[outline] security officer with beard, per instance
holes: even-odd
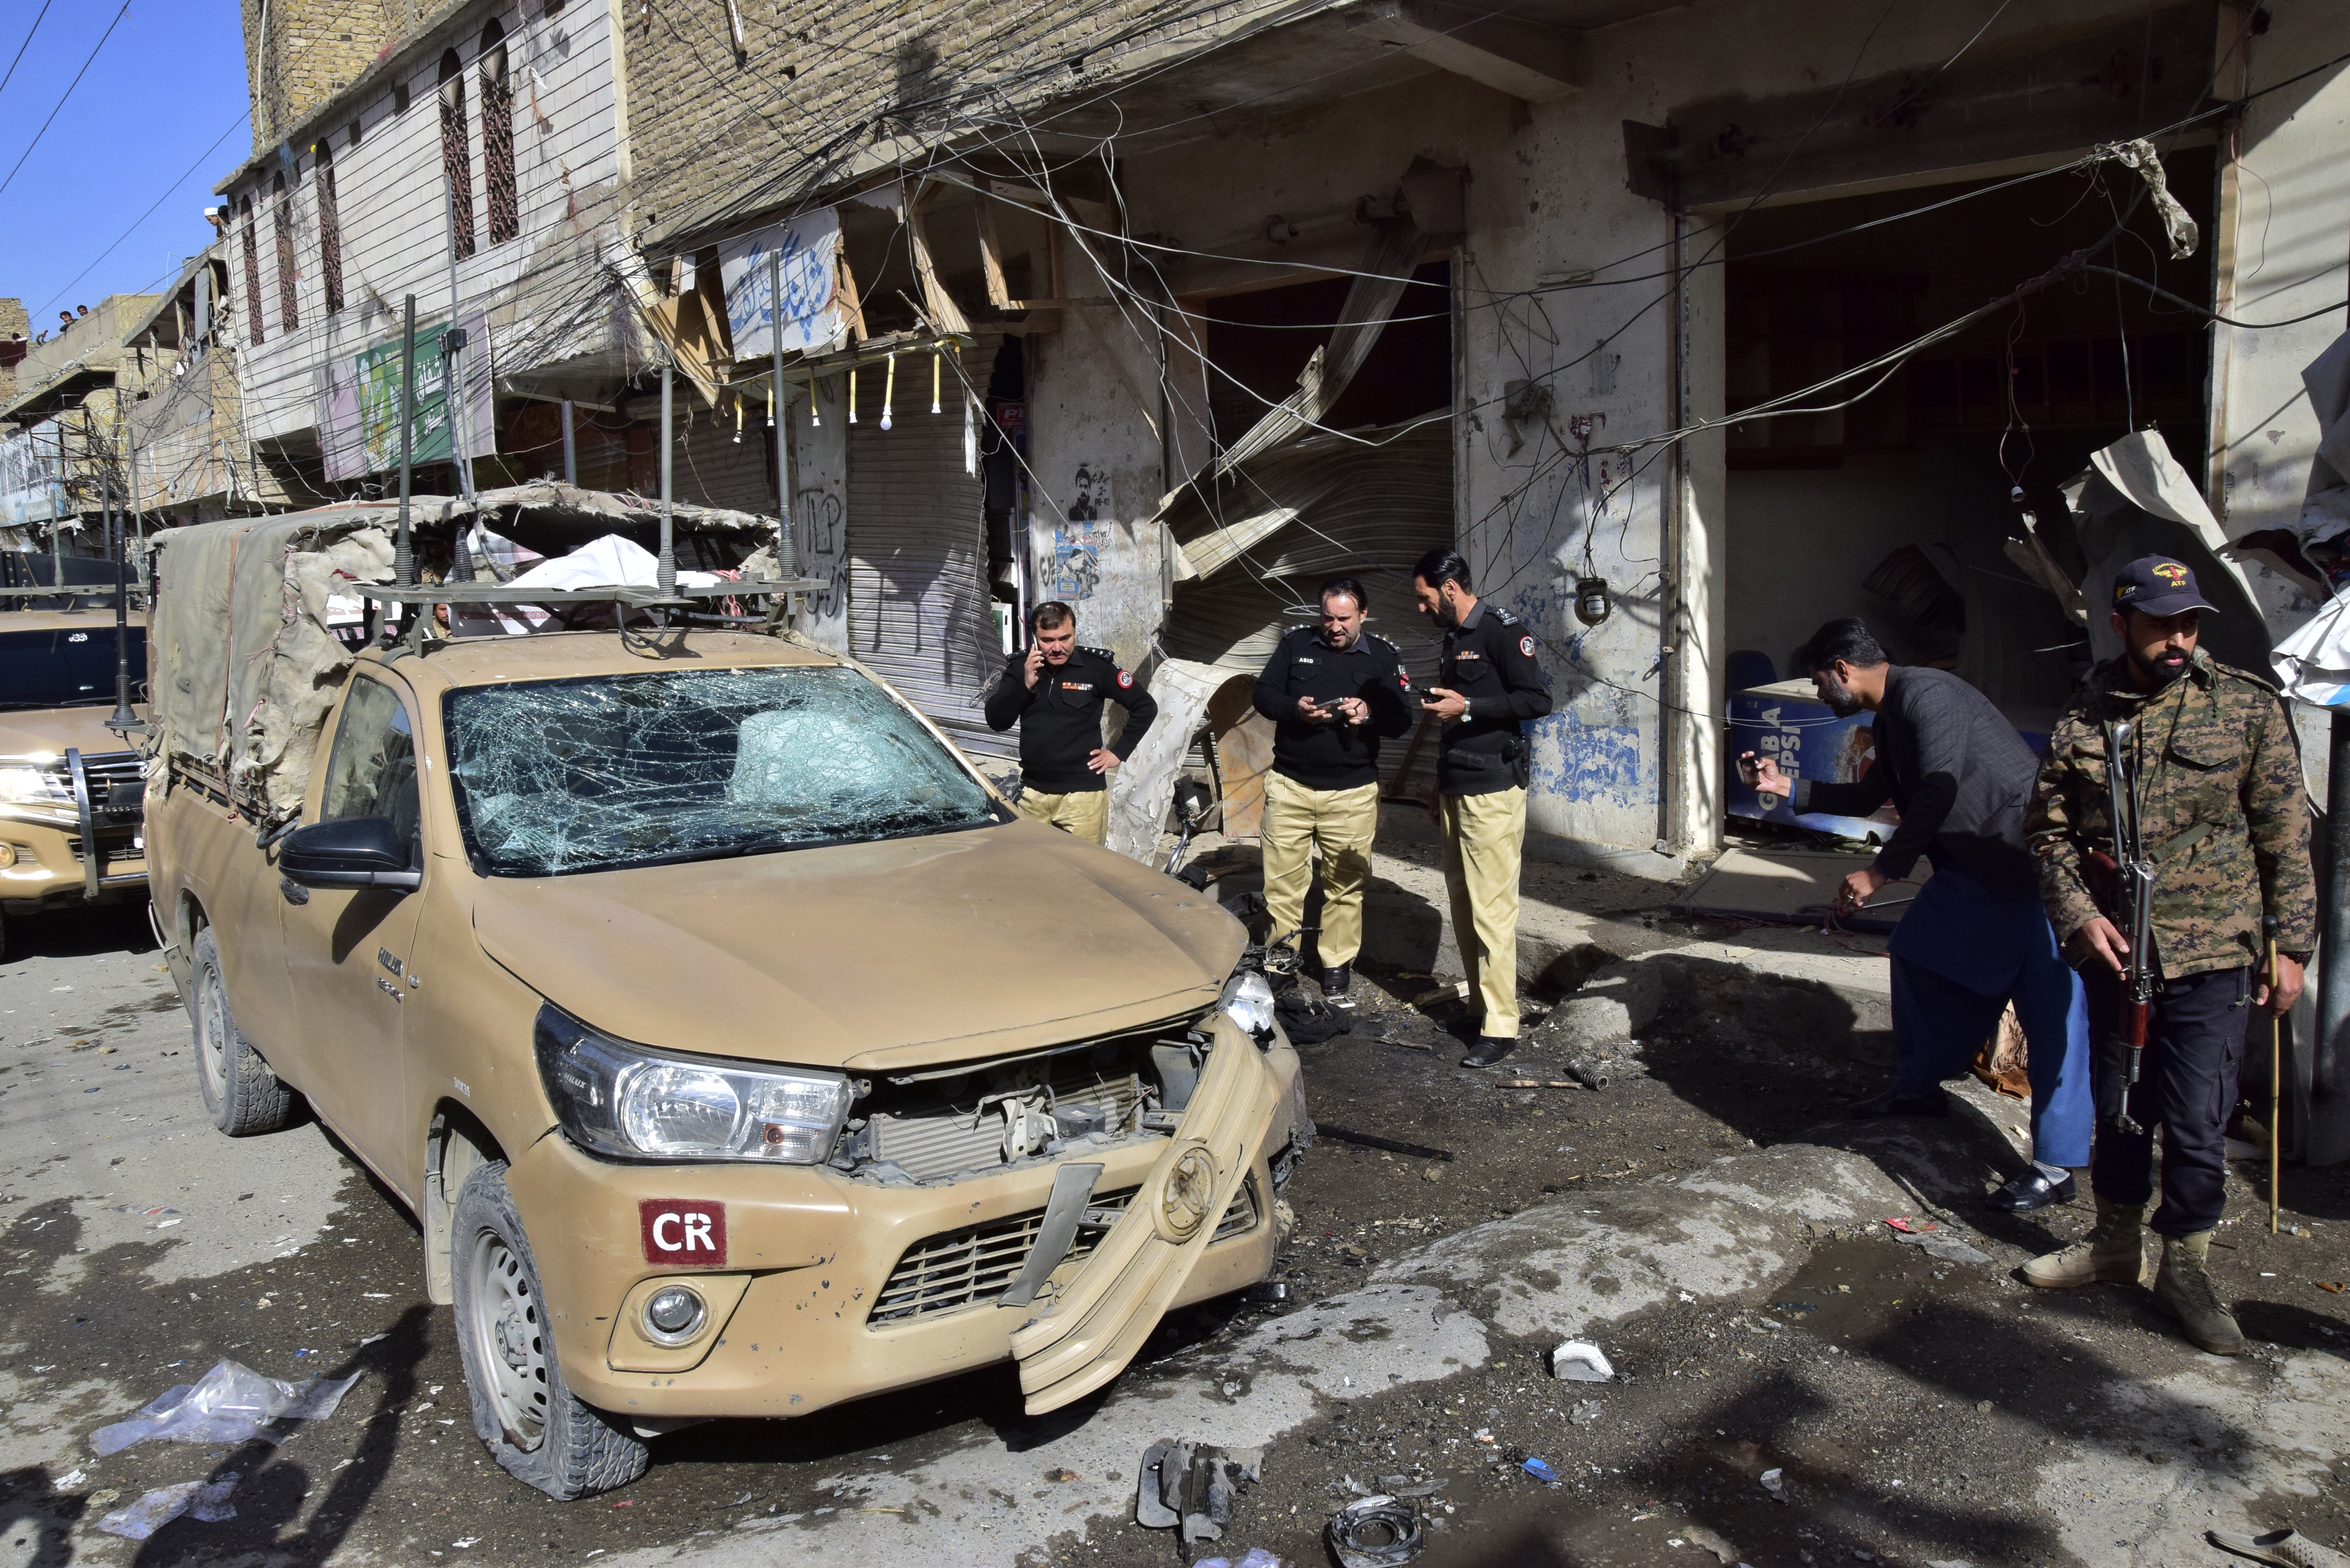
[[[1107,773],[1132,754],[1157,715],[1156,702],[1107,651],[1076,646],[1076,613],[1066,603],[1047,600],[1031,611],[1032,647],[1008,660],[983,710],[990,727],[998,732],[1021,725],[1022,813],[1096,844],[1107,844]],[[1115,746],[1102,746],[1102,704],[1115,701],[1127,710],[1128,723]]]
[[[1429,805],[1443,833],[1444,867],[1458,945],[1471,995],[1483,1012],[1478,1040],[1463,1058],[1463,1066],[1492,1066],[1513,1050],[1520,1021],[1516,992],[1516,930],[1531,750],[1523,724],[1551,713],[1553,702],[1530,630],[1505,611],[1481,602],[1469,589],[1467,562],[1453,549],[1429,551],[1413,568],[1416,607],[1445,630],[1439,676],[1420,707],[1440,721],[1437,793]]]
[[[2316,938],[2317,897],[2309,855],[2310,819],[2292,720],[2274,689],[2259,676],[2219,663],[2199,648],[2200,614],[2210,612],[2191,568],[2171,557],[2147,556],[2124,566],[2114,583],[2111,620],[2124,652],[2095,668],[2053,730],[2026,827],[2049,917],[2087,987],[2091,1026],[2100,1042],[2115,1037],[2127,941],[2096,889],[2111,879],[2116,857],[2106,774],[2114,746],[2127,746],[2138,767],[2137,824],[2154,874],[2150,927],[2156,979],[2138,1081],[2126,1095],[2127,1123],[2109,1114],[2097,1123],[2091,1172],[2099,1219],[2083,1241],[2024,1264],[2025,1281],[2042,1288],[2141,1282],[2147,1228],[2164,1241],[2152,1298],[2196,1345],[2218,1355],[2242,1354],[2244,1334],[2208,1272],[2208,1248],[2225,1205],[2225,1134],[2253,1008],[2282,1013],[2296,1001]],[[2266,919],[2277,921],[2280,955],[2275,994],[2257,969]],[[2160,1205],[2148,1226],[2145,1208],[2154,1193],[2153,1127],[2161,1127]]]

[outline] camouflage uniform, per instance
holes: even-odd
[[[2278,919],[2280,950],[2304,959],[2315,943],[2316,895],[2308,853],[2310,823],[2293,726],[2274,689],[2252,674],[2218,663],[2198,649],[2180,675],[2152,694],[2135,691],[2125,659],[2096,667],[2054,728],[2025,826],[2053,926],[2066,943],[2101,912],[2083,875],[2089,851],[2114,851],[2106,778],[2108,722],[2128,721],[2140,766],[2140,814],[2145,851],[2156,867],[2151,924],[2157,982],[2141,1076],[2128,1101],[2131,1117],[2144,1127],[2163,1127],[2162,1206],[2151,1228],[2168,1238],[2207,1233],[2222,1216],[2225,1123],[2235,1101],[2265,912]],[[2152,1132],[2125,1134],[2109,1119],[2097,1127],[2092,1183],[2101,1204],[2142,1207],[2152,1195]],[[2095,1038],[2114,1033],[2121,988],[2100,961],[2084,968]]]
[[[2142,762],[2140,815],[2145,846],[2157,867],[2152,922],[2160,975],[2167,980],[2257,964],[2262,951],[2263,911],[2277,916],[2281,950],[2303,959],[2315,947],[2316,894],[2308,852],[2310,823],[2293,723],[2273,687],[2251,673],[2218,663],[2198,649],[2187,671],[2158,693],[2136,692],[2120,659],[2097,667],[2055,725],[2025,831],[2041,866],[2043,895],[2060,940],[2067,940],[2099,912],[2082,875],[2088,848],[2113,849],[2106,783],[2105,724],[2126,720],[2135,725]]]

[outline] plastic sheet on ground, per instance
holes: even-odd
[[[361,1375],[356,1372],[342,1379],[310,1378],[298,1383],[268,1378],[234,1361],[218,1362],[197,1384],[175,1386],[128,1418],[99,1428],[90,1437],[93,1449],[103,1457],[146,1439],[232,1446],[256,1438],[273,1444],[285,1441],[284,1423],[326,1418]]]
[[[129,1505],[101,1516],[97,1526],[100,1532],[136,1541],[146,1540],[164,1525],[184,1514],[204,1522],[218,1522],[235,1518],[236,1511],[230,1500],[241,1478],[232,1471],[213,1481],[190,1481],[149,1490]]]

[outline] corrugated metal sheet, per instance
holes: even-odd
[[[1344,574],[1361,580],[1368,597],[1368,628],[1398,645],[1415,687],[1432,683],[1440,648],[1439,636],[1412,607],[1410,568],[1427,549],[1452,543],[1451,443],[1449,421],[1408,427],[1311,436],[1252,460],[1217,486],[1212,505],[1196,491],[1169,511],[1170,524],[1188,558],[1230,563],[1175,586],[1163,645],[1169,657],[1249,673],[1260,671],[1283,634],[1315,618],[1315,593],[1325,577]],[[1382,771],[1392,793],[1410,742],[1410,737],[1383,746]],[[1270,517],[1280,521],[1251,530],[1243,520]],[[1424,774],[1429,758],[1423,743],[1413,771]]]
[[[884,368],[868,365],[857,374],[857,423],[848,431],[846,535],[849,562],[848,652],[880,674],[976,759],[987,763],[1017,759],[1017,732],[997,735],[984,722],[981,693],[1004,662],[987,587],[982,479],[965,472],[961,406],[950,400],[941,414],[929,413],[928,355],[907,355],[903,360],[890,430],[879,428],[887,381]]]

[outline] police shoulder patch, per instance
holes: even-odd
[[[1519,643],[1519,650],[1523,657],[1530,659],[1534,658],[1535,653],[1535,639],[1530,635],[1521,637]]]
[[[1134,683],[1134,678],[1131,672],[1121,669],[1117,673],[1117,683],[1122,689],[1130,689]]]

